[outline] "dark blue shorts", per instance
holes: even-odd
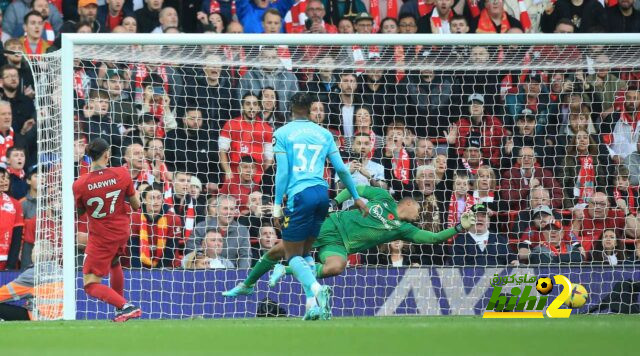
[[[285,241],[299,242],[307,240],[309,238],[316,238],[319,234],[321,226],[327,216],[329,207],[329,197],[327,188],[319,185],[307,188],[296,194],[293,198],[292,211],[285,207],[284,214],[282,236]]]

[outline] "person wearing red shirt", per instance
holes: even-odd
[[[624,231],[626,236],[633,239],[637,238],[637,222],[635,217],[626,206],[613,209],[610,206],[609,199],[605,193],[596,191],[587,204],[585,208],[577,208],[573,210],[572,230],[587,252],[591,250],[594,242],[601,239],[604,230],[609,229],[618,229]]]
[[[116,307],[115,322],[123,322],[129,319],[140,317],[142,313],[139,308],[131,304],[123,297],[124,277],[119,257],[123,254],[131,232],[130,223],[130,210],[137,211],[140,207],[140,201],[136,193],[129,171],[126,167],[107,168],[110,158],[110,146],[108,142],[100,137],[88,143],[87,152],[92,161],[91,171],[77,179],[73,185],[73,192],[78,216],[83,215],[86,211],[88,220],[88,242],[85,251],[86,256],[83,267],[84,290],[89,295]],[[101,284],[102,280],[105,276],[110,276],[111,287]],[[125,202],[125,198],[129,198],[130,208]]]
[[[474,93],[468,97],[469,109],[469,117],[462,117],[457,123],[453,125],[447,136],[447,140],[450,145],[454,145],[457,150],[458,156],[462,156],[467,143],[467,139],[473,134],[481,138],[481,149],[483,158],[488,159],[493,167],[499,167],[501,155],[502,139],[505,134],[501,120],[493,116],[485,114],[484,105],[484,96],[480,94]]]
[[[256,170],[255,164],[253,158],[250,156],[243,156],[240,161],[238,174],[234,174],[231,180],[224,183],[220,189],[220,194],[230,195],[236,198],[238,203],[238,208],[243,216],[249,212],[248,204],[249,196],[252,192],[260,191],[260,185],[253,183],[253,177]]]
[[[225,181],[231,181],[233,175],[238,173],[238,166],[243,155],[250,155],[256,164],[256,173],[253,178],[255,183],[260,183],[264,171],[273,164],[273,150],[272,141],[273,129],[258,116],[260,109],[259,102],[257,96],[251,93],[246,93],[242,99],[242,116],[227,121],[222,130],[218,141],[220,160],[220,164],[225,174]]]
[[[18,201],[7,194],[10,184],[10,180],[8,171],[0,165],[0,271],[7,269],[16,269],[18,263],[24,224],[23,219],[22,206]]]
[[[171,267],[180,265],[179,261],[181,257],[180,246],[185,244],[182,240],[182,223],[180,217],[173,213],[168,205],[164,202],[162,185],[155,184],[146,188],[142,194],[143,204],[142,211],[133,213],[131,219],[132,229],[131,250],[132,260],[131,267],[144,267],[148,268],[159,267]]]

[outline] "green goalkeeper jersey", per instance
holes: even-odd
[[[360,252],[386,242],[397,240],[403,240],[418,243],[438,243],[458,234],[454,227],[437,233],[422,230],[408,222],[400,221],[397,214],[397,204],[391,195],[385,189],[361,185],[356,188],[360,196],[368,200],[369,215],[364,219],[360,210],[343,211],[330,214],[329,218],[336,226],[348,253]],[[340,204],[351,197],[348,191],[344,189],[335,199]]]

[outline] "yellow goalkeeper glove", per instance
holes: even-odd
[[[463,232],[468,231],[470,227],[476,224],[476,218],[475,213],[471,212],[467,212],[462,215],[460,223],[456,225],[456,229],[459,233]]]

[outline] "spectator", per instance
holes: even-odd
[[[384,126],[390,122],[396,113],[396,90],[395,85],[387,81],[388,77],[382,68],[370,68],[365,69],[361,84],[358,85],[357,91],[360,97],[359,102],[371,108],[368,110],[373,129],[378,134],[382,134],[384,130]]]
[[[237,202],[240,214],[244,215],[249,213],[248,203],[250,194],[256,191],[260,191],[260,186],[253,181],[255,173],[257,169],[254,160],[251,156],[242,156],[238,165],[238,172],[234,174],[231,180],[224,182],[220,189],[220,193],[234,197]]]
[[[86,136],[79,133],[76,133],[74,137],[74,176],[76,179],[82,175],[90,171],[90,164],[91,160],[88,155],[86,155],[85,151],[87,144]]]
[[[6,194],[10,189],[10,181],[9,174],[6,169],[0,166],[0,199],[3,208],[0,211],[0,271],[7,270],[17,269],[18,265],[24,226],[22,208],[21,204],[15,199]]]
[[[608,229],[603,232],[601,239],[594,242],[594,247],[591,256],[591,263],[597,265],[616,266],[624,264],[627,260],[625,253],[625,247],[623,241],[619,240],[614,229]]]
[[[135,16],[137,24],[137,29],[139,33],[149,33],[153,31],[156,27],[160,26],[159,17],[160,12],[163,7],[164,0],[145,0],[145,6],[135,12]]]
[[[343,34],[351,34],[355,33],[355,28],[353,22],[348,18],[344,17],[339,19],[337,27],[338,27],[338,33]]]
[[[596,0],[559,0],[561,1],[551,2],[546,5],[544,12],[541,16],[540,25],[542,32],[547,33],[552,33],[560,19],[569,19],[578,30],[575,32],[584,33],[589,32],[593,27],[602,25],[603,21],[604,9],[601,3]]]
[[[599,160],[597,144],[586,130],[579,130],[567,147],[567,153],[562,164],[556,170],[556,176],[563,181],[564,193],[564,199],[563,206],[567,209],[571,208],[577,204],[584,203],[592,196],[595,191],[596,186],[604,186],[606,181],[607,172],[605,167]]]
[[[206,66],[196,69],[194,75],[188,75],[186,78],[186,96],[191,99],[187,99],[187,104],[191,106],[198,106],[203,112],[204,116],[207,120],[208,126],[212,139],[217,141],[220,128],[222,123],[238,115],[238,109],[235,103],[237,95],[231,84],[229,71],[220,65],[223,60],[221,56],[217,55],[209,55],[205,58]]]
[[[356,136],[361,133],[367,134],[370,137],[372,150],[369,154],[370,159],[373,155],[375,150],[384,147],[384,142],[383,138],[375,134],[374,130],[372,128],[372,111],[369,107],[365,106],[360,106],[355,110],[354,131]],[[352,145],[352,140],[347,140],[346,144],[348,146]]]
[[[398,29],[400,34],[414,34],[418,32],[418,24],[417,26],[418,21],[416,16],[412,14],[401,14],[398,18]]]
[[[25,163],[26,158],[24,148],[14,147],[7,149],[7,166],[6,168],[9,173],[10,181],[10,189],[8,193],[10,196],[17,200],[21,199],[27,194],[29,186],[26,180]]]
[[[263,87],[258,98],[260,102],[261,111],[260,116],[263,121],[269,123],[273,128],[275,130],[280,127],[287,123],[287,119],[283,112],[279,111],[280,103],[277,93],[273,88],[269,87]]]
[[[216,142],[211,139],[212,131],[205,126],[201,110],[193,108],[186,108],[181,126],[174,130],[168,132],[165,139],[165,153],[167,165],[171,171],[176,171],[191,172],[206,184],[206,191],[214,191],[218,181],[217,156],[217,151]]]
[[[362,185],[386,188],[384,167],[380,164],[372,161],[369,156],[372,150],[372,144],[370,135],[365,133],[358,133],[354,138],[351,150],[350,161],[346,164],[352,176],[353,181],[358,185]],[[353,204],[353,200],[348,200],[342,205],[345,210]],[[341,182],[338,186],[340,190],[345,188]],[[336,182],[340,182],[339,177],[335,177]]]
[[[561,207],[562,188],[553,177],[553,173],[541,167],[537,162],[535,153],[532,147],[526,146],[520,150],[520,155],[516,164],[509,170],[505,172],[502,177],[501,192],[501,197],[508,202],[511,210],[521,210],[525,208],[531,189],[540,186],[550,190],[552,199],[551,204],[554,207]]]
[[[324,103],[328,103],[330,95],[332,95],[332,91],[338,86],[338,76],[334,74],[335,64],[335,60],[330,56],[326,56],[318,59],[318,64],[321,65],[311,76],[310,80],[305,83],[301,83],[301,91],[313,93],[318,96],[318,100]]]
[[[131,15],[127,16],[125,16],[122,20],[122,25],[128,34],[129,33],[137,33],[138,31],[137,20],[135,16]]]
[[[258,241],[259,247],[253,250],[253,256],[254,262],[258,260],[268,251],[274,246],[280,242],[278,236],[274,227],[269,224],[263,224],[259,229],[259,234]]]
[[[232,261],[221,256],[223,255],[224,238],[223,234],[216,229],[207,230],[205,237],[202,242],[201,248],[185,256],[186,263],[182,264],[188,269],[231,269],[235,267]],[[204,259],[203,263],[199,263],[200,259]]]
[[[614,178],[612,189],[612,194],[614,201],[622,200],[621,204],[622,204],[628,207],[630,213],[637,217],[640,199],[638,195],[638,187],[630,185],[630,176],[629,171],[625,165],[619,165],[616,170],[616,174]]]
[[[135,80],[140,80],[140,84],[136,83],[135,94],[137,103],[141,102],[137,99],[142,95],[140,114],[151,113],[159,120],[158,135],[163,137],[166,132],[177,128],[176,113],[171,107],[171,99],[169,93],[169,89],[179,87],[160,78],[162,77],[156,75],[155,71],[162,72],[167,71],[167,80],[172,79],[176,79],[177,75],[171,75],[172,69],[164,66],[160,66],[139,64],[136,69]]]
[[[154,138],[147,141],[145,147],[145,159],[146,170],[154,177],[153,181],[159,183],[171,182],[172,178],[172,172],[168,168],[165,162],[164,145],[162,140],[158,138]]]
[[[43,28],[41,38],[46,41],[49,45],[53,45],[54,41],[58,34],[57,30],[58,31],[62,25],[62,21],[58,14],[58,21],[55,26],[51,23],[50,18],[51,11],[57,11],[56,7],[51,7],[51,4],[46,0],[33,0],[31,3],[31,10],[39,12],[42,16],[43,20]]]
[[[201,246],[202,241],[206,235],[206,231],[217,229],[224,237],[224,245],[221,257],[228,259],[238,268],[243,269],[249,269],[251,264],[250,257],[250,250],[249,231],[246,227],[239,224],[235,219],[237,212],[235,198],[224,195],[219,195],[213,202],[215,205],[215,215],[209,215],[205,221],[196,225],[193,236],[187,241],[185,252],[191,252],[196,250],[196,246]]]
[[[500,166],[501,170],[509,169],[512,167],[520,153],[521,149],[526,146],[530,147],[534,147],[534,150],[538,156],[544,156],[543,148],[545,145],[544,136],[535,134],[536,124],[536,115],[529,109],[523,109],[517,117],[516,122],[515,131],[513,136],[507,136],[503,137],[503,141],[501,153]]]
[[[450,194],[449,201],[447,206],[446,225],[447,229],[453,227],[459,222],[462,215],[466,212],[470,210],[473,205],[473,196],[469,194],[471,188],[468,175],[463,171],[459,171],[453,175],[453,189]]]
[[[95,33],[105,32],[100,23],[96,20],[97,16],[98,3],[97,0],[78,0],[77,12],[79,16],[77,20],[69,20],[64,22],[60,29],[60,33],[76,33],[78,24],[85,23],[91,24],[92,32]],[[61,36],[58,36],[54,45],[59,48],[61,47]],[[154,0],[157,1],[163,1],[161,0]],[[155,1],[153,0],[147,0],[150,1]]]
[[[220,165],[225,174],[225,180],[230,180],[233,174],[237,173],[241,155],[251,155],[257,165],[256,175],[254,177],[254,182],[261,183],[263,173],[273,164],[273,154],[272,139],[273,129],[258,116],[259,110],[258,98],[250,93],[246,93],[242,100],[242,116],[227,121],[222,130],[218,141],[219,149]]]
[[[355,106],[360,104],[360,96],[356,95],[357,83],[356,75],[352,72],[344,71],[339,74],[338,91],[334,92],[329,95],[328,116],[330,128],[338,130],[344,138],[349,139],[354,135],[354,122]]]
[[[369,34],[373,33],[374,24],[373,23],[374,19],[367,12],[363,11],[358,13],[353,20],[356,35],[357,34]],[[364,57],[367,58],[367,56]]]
[[[581,251],[581,244],[577,241],[567,241],[566,234],[560,221],[554,220],[542,228],[542,240],[539,245],[535,247],[531,250],[530,261],[531,264],[552,264],[575,263],[581,263],[584,257]]]
[[[23,213],[24,222],[22,248],[20,260],[21,262],[21,267],[23,270],[34,263],[31,257],[32,251],[35,243],[37,219],[36,220],[37,210],[38,186],[38,176],[37,167],[32,167],[26,174],[26,181],[28,185],[28,190],[25,196],[20,201]]]
[[[287,112],[287,104],[292,95],[298,91],[297,79],[293,73],[282,66],[278,58],[278,54],[276,48],[271,46],[263,46],[260,51],[260,58],[262,65],[249,71],[239,82],[239,94],[243,99],[247,93],[251,93],[257,96],[262,89],[266,87],[270,87],[275,89],[280,100],[280,105],[278,110],[282,112]]]
[[[174,212],[180,216],[185,223],[186,227],[186,219],[195,216],[196,220],[199,220],[206,215],[206,208],[204,204],[198,204],[197,200],[190,194],[192,175],[186,172],[180,171],[173,173],[173,188],[172,190],[173,194],[170,201],[173,205]],[[194,207],[194,211],[190,212],[189,206],[191,203]],[[187,236],[187,231],[185,231],[185,239]]]
[[[106,91],[98,90],[92,90],[89,95],[89,99],[87,103],[80,112],[81,116],[80,122],[86,127],[86,131],[89,137],[89,142],[99,137],[103,138],[111,144],[113,153],[112,160],[117,161],[121,156],[121,139],[120,130],[117,124],[112,121],[109,110],[109,97]]]
[[[507,94],[505,97],[505,110],[506,112],[505,123],[508,127],[512,127],[516,120],[517,115],[522,113],[524,109],[529,109],[535,114],[537,123],[536,132],[539,135],[544,135],[546,127],[549,121],[548,117],[549,97],[546,86],[542,83],[542,79],[539,73],[533,72],[527,76],[526,82],[520,86],[517,94]]]
[[[310,115],[309,119],[319,125],[324,127],[325,125],[325,107],[323,102],[319,101],[314,101],[311,106],[310,111]]]
[[[263,31],[266,34],[275,34],[283,32],[282,20],[282,16],[278,10],[274,8],[271,8],[266,10],[263,14],[261,19],[262,23]]]
[[[613,131],[613,142],[609,147],[609,151],[613,161],[617,164],[624,164],[629,169],[631,181],[631,185],[640,185],[640,155],[638,152],[638,143],[640,143],[640,125],[636,125],[640,119],[640,89],[637,87],[630,87],[626,90],[624,103],[620,111],[617,111],[611,115],[612,120],[615,124]]]
[[[472,25],[473,32],[478,33],[505,33],[510,29],[514,27],[524,30],[520,22],[505,11],[503,1],[501,0],[485,0],[485,6],[483,10],[481,10],[479,17],[474,19]]]
[[[98,7],[97,14],[97,20],[105,32],[112,32],[117,27],[124,24],[123,23],[124,18],[129,17],[134,15],[133,11],[132,2],[125,0],[107,0],[106,3]]]
[[[223,15],[221,5],[218,1],[215,0],[211,1],[202,1],[202,9],[196,14],[196,18],[199,20],[204,32],[207,33],[211,32],[214,33],[223,33],[227,25],[227,19],[230,18]],[[207,7],[207,2],[209,3]]]
[[[547,225],[554,220],[560,221],[562,217],[558,212],[554,212],[548,205],[540,205],[535,208],[520,212],[528,214],[531,220],[524,222],[520,220],[519,224],[526,223],[526,227],[519,236],[518,253],[519,260],[524,263],[528,262],[531,254],[531,249],[537,247],[542,239],[542,229]]]
[[[605,18],[604,25],[606,32],[613,33],[636,33],[640,32],[640,12],[633,7],[633,0],[619,0],[616,6],[607,7],[604,11]]]
[[[459,15],[455,15],[451,18],[450,23],[451,33],[458,34],[465,34],[470,32],[469,22],[465,16]],[[462,47],[456,47],[456,51],[460,53],[465,53],[466,51],[464,46]]]
[[[381,21],[379,31],[378,33],[385,34],[397,34],[398,32],[398,23],[396,19],[391,17],[386,17]]]
[[[423,16],[430,12],[435,6],[435,0],[427,0],[423,1],[415,0],[408,0],[404,1],[400,8],[399,15],[400,18],[406,15],[419,16]]]
[[[127,146],[132,143],[136,143],[146,147],[147,143],[151,140],[158,138],[157,134],[157,119],[153,115],[149,114],[144,114],[139,117],[139,122],[133,130],[128,130],[123,133],[122,141],[123,146]]]
[[[609,200],[604,192],[596,192],[589,200],[586,207],[580,206],[576,207],[573,211],[572,231],[577,237],[581,244],[587,252],[591,251],[594,242],[600,239],[602,234],[605,229],[618,229],[624,232],[627,237],[635,239],[637,235],[637,220],[631,213],[626,206],[622,205],[621,200],[615,201],[619,208],[614,210],[610,206]]]
[[[499,212],[505,210],[503,204],[501,204],[499,195],[496,190],[497,182],[496,172],[488,165],[483,165],[478,168],[476,178],[472,183],[472,193],[474,204],[482,204],[485,206],[490,217],[494,217]]]
[[[148,184],[150,185],[154,183],[155,178],[147,169],[145,162],[144,149],[142,145],[134,143],[128,146],[127,146],[124,152],[123,162],[128,168],[135,187],[137,190],[141,184]]]
[[[481,142],[481,138],[475,134],[471,134],[466,141],[466,147],[463,152],[462,156],[458,159],[457,164],[452,165],[453,160],[449,160],[449,169],[458,169],[466,171],[466,172],[470,181],[475,181],[479,167],[488,163],[482,160]],[[455,157],[455,152],[450,152],[451,157]]]
[[[124,90],[124,85],[125,75],[124,71],[114,68],[108,68],[105,72],[105,76],[100,85],[107,93],[109,97],[109,105],[113,122],[123,125],[128,128],[135,126],[138,122],[138,116],[133,103],[132,103],[130,94]]]
[[[268,9],[273,8],[279,12],[282,19],[294,4],[293,0],[278,0],[271,2],[267,0],[237,0],[236,5],[237,13],[239,21],[243,25],[245,33],[263,33],[264,31],[262,21],[263,15]]]
[[[28,140],[24,142],[28,157],[27,164],[31,165],[35,164],[37,148],[35,140],[36,133],[35,109],[34,102],[27,96],[19,92],[20,77],[17,68],[10,65],[5,65],[0,70],[0,78],[2,78],[2,84],[3,92],[0,99],[10,102],[13,121],[12,123],[14,130],[24,136],[30,137],[33,136],[34,141]]]
[[[554,211],[550,208],[551,204],[550,192],[542,186],[538,186],[538,187],[531,189],[528,206],[520,211],[519,210],[515,223],[511,229],[511,233],[516,237],[518,237],[533,225],[536,225],[536,229],[540,228],[539,220],[536,221],[536,214],[540,212],[537,208],[544,206],[549,208],[549,212],[548,215],[558,220],[562,218],[559,212]]]
[[[447,134],[447,142],[457,148],[456,153],[460,156],[464,154],[463,147],[472,147],[467,144],[469,140],[473,141],[473,147],[479,142],[481,151],[481,157],[489,161],[493,167],[499,167],[500,161],[500,149],[503,138],[505,134],[501,121],[497,118],[485,113],[484,96],[480,94],[471,94],[467,100],[469,104],[469,118],[463,117],[453,125]],[[463,160],[463,165],[466,167]]]
[[[413,153],[404,147],[405,128],[403,124],[395,122],[386,127],[385,143],[384,147],[378,150],[374,154],[375,157],[380,157],[380,162],[385,170],[385,174],[384,178],[390,189],[391,194],[396,196],[397,199],[408,194],[413,190],[413,174],[415,166],[413,160]]]
[[[166,30],[170,28],[179,28],[179,19],[177,11],[172,7],[165,7],[159,11],[158,17],[158,21],[159,25],[152,30],[151,33],[165,33]]]
[[[325,21],[324,19],[327,13],[326,12],[325,6],[322,0],[312,0],[305,2],[307,3],[305,13],[309,22],[310,26],[305,25],[304,31],[307,33],[338,33],[337,27]],[[298,30],[302,30],[301,28]]]
[[[40,11],[42,14],[42,5],[39,3],[44,0],[17,0],[11,2],[5,10],[2,19],[2,38],[3,42],[9,38],[18,38],[24,35],[25,30],[23,26],[25,15],[32,10]],[[47,3],[48,11],[48,19],[55,33],[58,34],[63,22],[61,14],[53,4]]]
[[[508,239],[504,235],[489,231],[489,215],[488,208],[483,204],[476,204],[470,209],[476,213],[476,224],[471,226],[468,232],[464,234],[460,234],[455,237],[452,249],[452,261],[455,266],[495,266],[518,265],[519,263],[515,255],[509,252],[508,245]]]
[[[414,150],[415,157],[414,158],[415,166],[420,167],[420,166],[431,165],[435,162],[432,161],[436,158],[436,153],[434,145],[432,141],[427,138],[421,137],[417,139],[416,146]]]
[[[452,33],[450,23],[454,15],[456,15],[455,11],[453,10],[454,0],[435,0],[435,6],[432,10],[418,19],[418,32],[421,33],[446,34]]]
[[[4,56],[7,64],[12,66],[18,69],[20,80],[19,87],[21,93],[32,99],[35,97],[35,92],[33,89],[34,83],[32,71],[29,65],[22,55],[23,51],[23,43],[17,38],[8,39],[4,44]]]
[[[402,240],[396,240],[378,246],[377,251],[373,250],[375,253],[366,253],[366,264],[376,266],[403,267],[411,266],[411,262],[409,254],[410,249],[410,245]]]
[[[420,229],[430,231],[435,233],[440,232],[443,228],[444,214],[445,208],[443,203],[444,199],[437,197],[443,195],[445,191],[437,192],[437,185],[438,181],[435,167],[431,165],[416,167],[416,180],[415,178],[416,190],[414,193],[414,197],[420,206],[418,226]],[[444,265],[445,252],[442,244],[417,244],[412,246],[411,262],[423,265]]]
[[[270,225],[270,223],[272,212],[272,205],[268,196],[259,191],[255,191],[249,194],[248,205],[248,213],[239,217],[238,222],[249,229],[249,233],[252,239],[258,238],[260,234],[259,228],[264,225]]]
[[[604,118],[613,113],[616,96],[627,85],[610,71],[610,61],[607,55],[602,54],[595,57],[595,74],[587,75],[586,80],[587,85],[585,90],[593,91],[593,103],[599,106],[601,110],[595,110],[601,112],[600,117]],[[639,22],[640,20],[640,13],[639,15]]]
[[[460,94],[461,88],[453,76],[429,69],[422,69],[417,73],[405,76],[398,86],[398,92],[396,113],[401,116],[406,116],[406,120],[409,126],[415,127],[417,136],[436,137],[442,135],[449,123],[449,116],[459,114],[459,109],[454,108],[460,105],[461,98]]]
[[[7,159],[7,152],[9,148],[13,147],[15,143],[14,139],[15,133],[12,127],[12,122],[11,107],[9,102],[3,101],[0,100],[0,165],[6,165]],[[35,135],[33,138],[35,139]]]
[[[146,188],[142,195],[143,204],[141,211],[132,213],[132,236],[130,241],[131,257],[131,267],[137,268],[142,267],[148,268],[161,267],[174,267],[178,265],[180,256],[179,246],[182,238],[182,221],[164,202],[162,186],[156,184]]]

